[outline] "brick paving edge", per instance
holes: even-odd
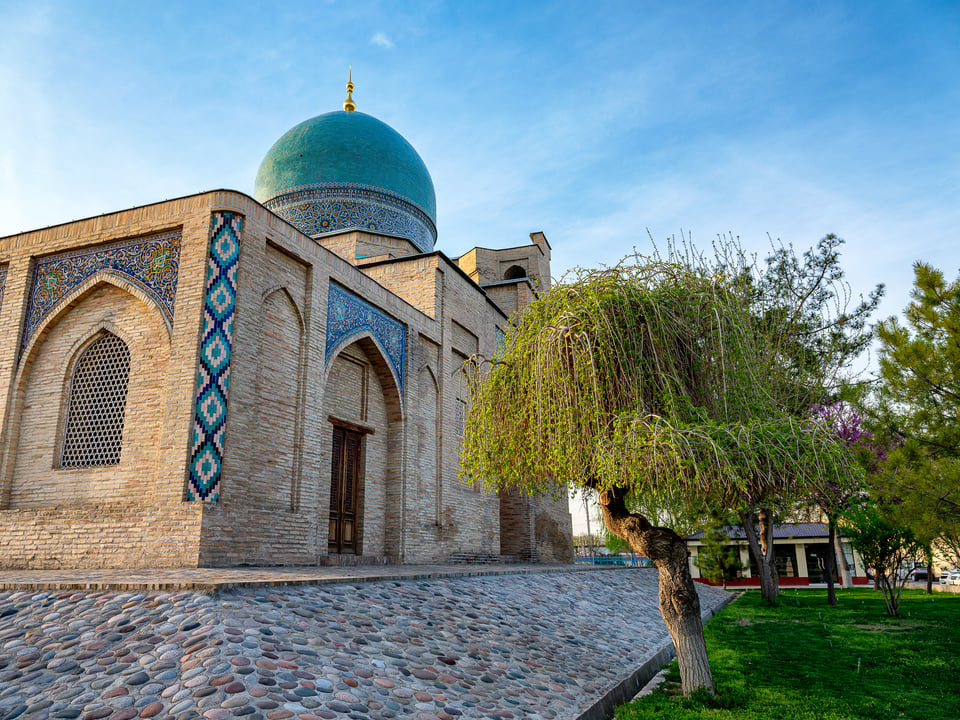
[[[406,581],[419,581],[435,579],[514,575],[544,574],[562,572],[586,572],[611,569],[642,570],[650,568],[570,565],[544,567],[530,566],[491,567],[490,569],[436,570],[421,572],[385,572],[378,574],[339,576],[321,576],[285,579],[281,576],[241,580],[206,581],[200,580],[167,581],[126,579],[122,580],[26,580],[0,581],[0,593],[15,592],[61,592],[68,591],[101,592],[113,591],[122,592],[198,592],[214,596],[219,592],[251,587],[283,587],[313,585],[359,584],[375,582]],[[269,569],[250,567],[252,573],[269,573]],[[238,568],[226,568],[234,572]]]
[[[615,708],[633,699],[639,692],[662,668],[674,658],[675,654],[672,640],[668,639],[638,668],[629,673],[613,686],[601,697],[579,715],[575,720],[607,720],[613,717]],[[729,593],[721,602],[703,611],[701,615],[704,625],[722,609],[739,597],[743,593]]]

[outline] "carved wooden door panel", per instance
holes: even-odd
[[[328,552],[333,553],[355,554],[357,550],[358,497],[360,452],[362,436],[358,433],[338,427],[333,428],[333,446],[331,472],[331,483]]]

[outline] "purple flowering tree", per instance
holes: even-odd
[[[853,406],[840,402],[824,405],[816,405],[813,409],[813,421],[833,434],[841,441],[856,463],[867,473],[875,473],[879,462],[885,458],[884,449],[875,439],[872,433],[863,427],[863,419]],[[828,519],[828,544],[835,549],[839,561],[843,586],[851,585],[850,571],[837,530],[838,519],[850,510],[852,502],[866,493],[866,487],[860,478],[849,479],[842,484],[835,476],[824,479],[815,489],[813,500]],[[828,592],[828,604],[836,605],[834,553],[828,552],[826,569]]]

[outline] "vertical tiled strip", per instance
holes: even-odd
[[[224,451],[223,439],[226,422],[233,324],[236,295],[236,283],[243,216],[228,212],[217,212],[211,216],[210,245],[205,293],[203,330],[200,342],[200,352],[194,410],[194,430],[190,456],[187,500],[215,502],[219,499],[223,455]]]

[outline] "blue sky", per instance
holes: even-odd
[[[959,267],[956,230],[960,221],[960,4],[856,2],[657,3],[649,2],[348,2],[224,3],[32,2],[0,4],[0,236],[224,186],[250,193],[260,160],[279,135],[306,118],[341,107],[348,65],[352,64],[358,109],[383,119],[408,138],[424,159],[437,186],[439,249],[454,257],[470,247],[522,244],[530,231],[543,230],[554,246],[554,269],[614,262],[632,250],[683,232],[704,246],[720,233],[738,235],[747,248],[765,252],[771,236],[805,249],[829,231],[848,240],[842,261],[857,293],[884,281],[890,291],[879,315],[897,314],[907,301],[914,259],[928,260],[955,277]]]

